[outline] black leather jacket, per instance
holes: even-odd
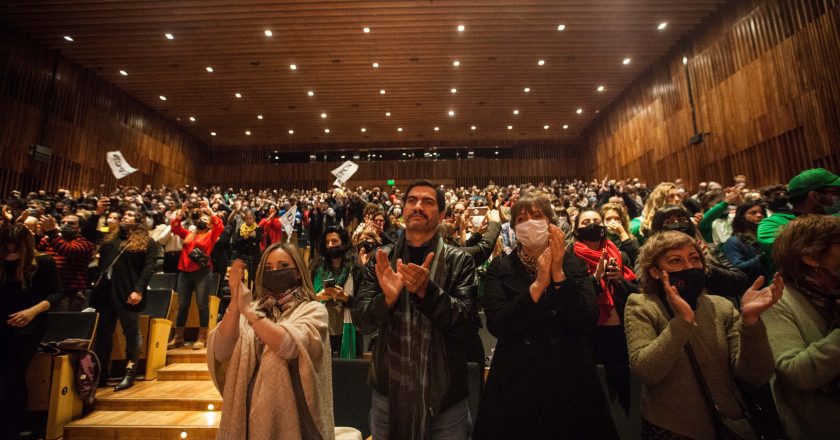
[[[430,278],[424,299],[404,291],[396,306],[407,300],[431,321],[433,328],[430,341],[429,360],[429,371],[433,372],[433,378],[430,382],[431,411],[434,415],[446,410],[454,404],[467,398],[469,391],[464,343],[474,325],[473,316],[476,305],[477,286],[475,279],[475,265],[471,256],[458,248],[443,244],[443,249],[438,269],[443,272],[435,278],[444,280],[437,285]],[[375,258],[371,258],[365,267],[352,312],[353,321],[363,333],[369,334],[378,331],[378,340],[373,350],[373,357],[368,376],[368,384],[380,394],[388,395],[388,343],[392,312],[385,304],[385,297],[378,283],[375,271]],[[405,238],[404,234],[395,244],[382,247],[388,253],[391,266],[395,267],[398,252],[392,252],[404,246]],[[436,243],[437,237],[431,243]]]

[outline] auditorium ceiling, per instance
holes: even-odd
[[[446,142],[510,142],[550,139],[565,143],[575,141],[590,122],[637,77],[726,0],[558,0],[348,1],[302,0],[291,2],[248,0],[226,1],[187,0],[139,1],[101,0],[18,0],[0,5],[0,21],[67,56],[176,122],[212,147],[279,146],[293,150],[295,144],[327,143],[376,144],[413,141]]]

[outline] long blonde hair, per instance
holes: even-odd
[[[668,194],[671,190],[676,188],[675,184],[671,182],[662,182],[653,189],[645,203],[642,214],[643,221],[640,227],[640,233],[643,235],[647,235],[650,230],[652,221],[655,213],[658,209],[665,205],[667,201]]]
[[[301,288],[302,298],[307,301],[311,301],[316,299],[309,269],[305,261],[297,247],[292,244],[280,241],[271,245],[265,250],[257,267],[254,278],[255,282],[254,289],[254,299],[258,299],[266,294],[263,290],[262,283],[262,279],[266,262],[272,252],[276,250],[281,249],[291,257],[295,264],[301,278]]]

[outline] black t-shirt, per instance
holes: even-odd
[[[3,280],[0,284],[0,316],[2,316],[2,326],[8,326],[7,322],[9,315],[31,307],[46,299],[54,306],[61,297],[61,283],[59,273],[53,259],[47,255],[42,255],[36,258],[36,269],[26,287],[16,279],[14,274],[18,261],[2,261]],[[35,320],[42,321],[47,316],[43,313]]]

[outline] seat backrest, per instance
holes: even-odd
[[[164,290],[164,289],[172,291],[176,290],[178,275],[177,273],[156,273],[152,275],[152,276],[148,284],[148,289]]]
[[[90,312],[48,312],[48,326],[46,332],[42,338],[42,342],[57,342],[69,339],[85,339],[92,340],[94,336],[98,319],[98,313]]]
[[[370,361],[366,359],[340,359],[332,358],[333,396],[335,426],[343,426],[352,427],[361,431],[364,439],[370,435],[369,416],[372,396],[372,392],[367,383],[367,378]]]
[[[167,318],[173,297],[173,291],[170,289],[147,289],[145,296],[147,301],[146,306],[142,314],[150,316],[152,318]]]

